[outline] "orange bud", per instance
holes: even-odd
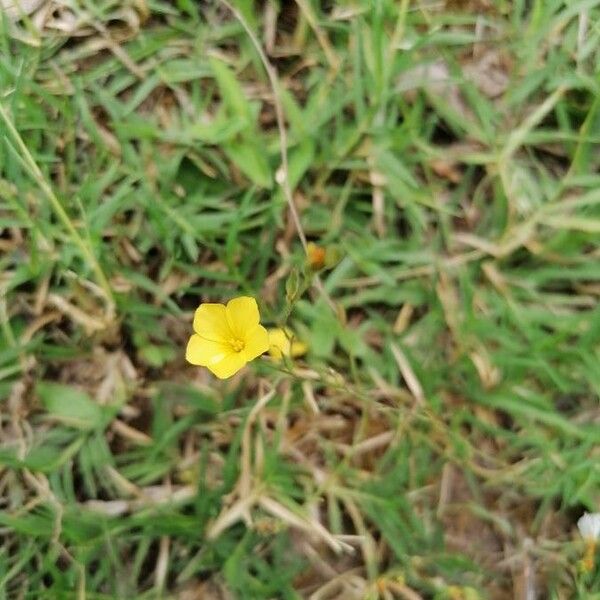
[[[321,270],[325,265],[326,250],[322,247],[317,245],[310,241],[307,246],[307,260],[310,267],[315,270]]]

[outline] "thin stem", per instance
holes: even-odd
[[[114,300],[110,284],[92,250],[80,235],[64,208],[52,189],[24,142],[9,116],[4,106],[0,102],[0,114],[17,146],[21,152],[24,164],[29,169],[29,173],[47,197],[54,211],[90,265],[100,286],[104,291],[111,313],[114,306]]]
[[[268,76],[273,93],[273,98],[279,135],[279,141],[281,161],[281,176],[276,178],[277,182],[281,185],[297,232],[305,253],[307,252],[307,241],[293,197],[289,183],[288,170],[287,139],[283,110],[279,94],[278,74],[269,61],[259,41],[241,13],[227,0],[218,0],[229,9],[245,30],[256,50]],[[318,275],[315,275],[315,286],[321,295],[336,315],[338,314],[335,304],[325,289]]]
[[[299,237],[305,251],[307,250],[307,242],[293,198],[289,183],[288,170],[287,141],[287,133],[284,122],[283,109],[280,100],[278,90],[278,77],[275,69],[270,63],[264,52],[260,43],[246,21],[242,14],[226,0],[218,0],[223,4],[231,11],[243,27],[252,42],[267,73],[273,92],[277,123],[279,131],[279,140],[281,159],[281,177],[276,177],[284,192]]]

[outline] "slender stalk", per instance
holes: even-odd
[[[289,182],[289,176],[287,148],[287,132],[285,127],[284,114],[279,94],[279,85],[277,72],[268,59],[261,44],[241,13],[227,0],[218,0],[229,9],[245,30],[256,50],[268,76],[273,93],[273,98],[279,135],[279,141],[281,161],[281,176],[276,178],[277,182],[281,185],[299,238],[306,254],[307,250],[307,241],[293,197]],[[336,315],[338,314],[335,304],[325,289],[319,277],[315,274],[315,286],[321,295]]]
[[[79,248],[92,269],[99,284],[105,295],[111,311],[114,306],[114,300],[110,284],[90,246],[83,239],[70,218],[25,144],[21,136],[15,127],[4,106],[0,102],[0,115],[22,155],[21,157],[31,176],[43,192],[50,203],[55,213],[75,243]]]

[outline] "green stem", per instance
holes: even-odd
[[[110,306],[114,306],[114,300],[110,284],[91,248],[80,235],[64,208],[41,171],[10,118],[4,106],[0,102],[0,115],[5,123],[18,148],[21,152],[24,164],[28,167],[30,175],[45,194],[57,216],[64,226],[75,243],[79,248],[92,269],[99,285],[102,289]]]

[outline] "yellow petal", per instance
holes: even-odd
[[[230,327],[235,337],[239,339],[245,339],[245,332],[254,329],[259,323],[260,317],[257,302],[253,297],[243,296],[228,301],[226,312]]]
[[[233,352],[220,361],[213,364],[207,365],[210,371],[220,379],[225,379],[233,375],[243,367],[246,363],[245,352]]]
[[[227,317],[226,308],[223,304],[209,303],[202,303],[195,312],[193,326],[195,332],[203,338],[217,342],[227,342],[232,336]]]
[[[264,353],[269,349],[269,336],[266,329],[260,325],[256,325],[254,328],[247,331],[244,338],[245,346],[244,351],[247,361],[250,361]]]
[[[269,355],[276,360],[281,360],[283,356],[287,356],[296,357],[301,356],[306,353],[308,346],[304,343],[298,340],[290,329],[274,328],[268,330],[269,340]]]
[[[291,348],[290,353],[292,357],[298,357],[303,355],[307,353],[308,348],[307,344],[299,341],[294,340],[291,344]]]
[[[220,362],[232,352],[231,346],[203,338],[198,335],[192,335],[188,343],[186,350],[186,360],[194,365],[207,366]]]
[[[290,343],[285,331],[282,328],[268,329],[269,343],[269,353],[272,358],[279,360],[285,355],[289,355],[289,351]]]

